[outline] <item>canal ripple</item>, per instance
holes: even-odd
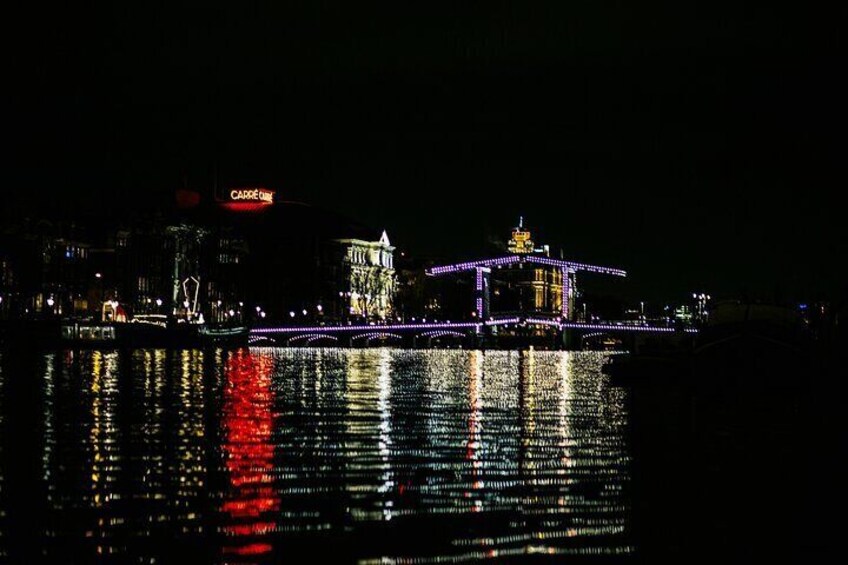
[[[625,391],[610,387],[600,369],[603,353],[372,349],[254,349],[230,352],[145,350],[0,354],[0,556],[54,561],[167,562],[190,560],[228,563],[301,562],[306,556],[364,562],[443,563],[512,556],[629,554],[629,456]]]

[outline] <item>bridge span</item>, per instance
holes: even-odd
[[[690,337],[697,333],[697,329],[643,325],[621,322],[588,323],[572,322],[563,319],[527,316],[511,316],[491,319],[482,322],[448,322],[297,326],[257,327],[250,331],[252,344],[266,343],[284,346],[367,346],[375,343],[404,345],[414,347],[428,347],[434,343],[450,343],[472,347],[496,347],[501,344],[518,345],[525,343],[553,348],[577,349],[583,337],[612,336],[628,336],[631,343],[638,336],[665,336]]]

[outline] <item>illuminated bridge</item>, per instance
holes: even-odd
[[[626,277],[627,273],[621,269],[554,259],[546,256],[529,254],[512,254],[506,256],[442,266],[432,267],[426,271],[428,276],[439,276],[458,273],[469,272],[475,272],[475,310],[477,318],[484,320],[489,319],[490,289],[490,277],[493,269],[516,266],[527,265],[538,266],[555,269],[560,273],[561,302],[560,307],[562,320],[572,320],[572,308],[576,287],[576,274],[581,271],[622,277]]]
[[[429,346],[434,340],[447,341],[469,346],[481,346],[489,328],[505,327],[520,330],[546,329],[554,339],[549,344],[558,348],[568,344],[563,340],[569,334],[578,340],[583,336],[606,335],[654,336],[667,335],[687,336],[697,332],[693,329],[679,329],[671,327],[661,327],[614,322],[602,323],[577,323],[541,317],[513,317],[493,318],[482,323],[476,322],[407,323],[376,325],[302,326],[287,326],[256,328],[251,331],[251,344],[263,343],[290,346],[366,346],[379,343],[415,346]]]
[[[471,321],[305,326],[286,326],[257,328],[251,331],[251,344],[269,343],[291,346],[367,346],[375,343],[404,345],[414,347],[449,342],[471,347],[533,345],[554,348],[578,348],[585,344],[585,340],[613,336],[623,343],[628,342],[632,348],[638,345],[640,339],[663,336],[676,339],[690,338],[697,330],[621,322],[587,323],[574,321],[573,310],[577,272],[585,272],[622,277],[628,275],[624,270],[550,258],[545,253],[515,252],[507,256],[433,267],[425,272],[430,277],[474,273],[474,302]],[[518,283],[534,290],[540,288],[555,299],[545,301],[544,311],[539,311],[539,304],[532,304],[533,312],[494,314],[490,312],[490,289],[493,270],[504,269],[515,274],[525,265],[533,269],[531,280]],[[513,239],[522,234],[530,235],[519,227],[513,234]],[[540,269],[544,271],[541,281],[536,280]]]

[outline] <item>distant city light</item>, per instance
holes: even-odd
[[[95,274],[95,278],[99,279],[102,278],[102,274],[98,272],[96,273]]]
[[[163,303],[162,299],[161,298],[157,298],[155,301],[157,306],[161,306]]]

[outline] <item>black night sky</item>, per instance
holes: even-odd
[[[394,243],[421,256],[474,257],[492,237],[504,238],[520,213],[542,231],[537,239],[565,249],[566,258],[625,267],[631,274],[627,292],[648,299],[672,298],[698,289],[729,296],[816,298],[844,292],[844,281],[833,263],[845,255],[844,211],[835,202],[845,187],[841,32],[845,14],[815,12],[801,4],[561,2],[530,6],[524,3],[472,2],[414,8],[404,2],[369,10],[359,3],[279,3],[272,13],[249,7],[178,12],[171,5],[125,4],[52,11],[45,6],[7,21],[11,79],[4,88],[8,166],[2,175],[6,213],[43,209],[114,213],[167,201],[177,187],[210,188],[215,169],[223,185],[261,184],[278,190],[279,195],[339,211],[389,231]]]

